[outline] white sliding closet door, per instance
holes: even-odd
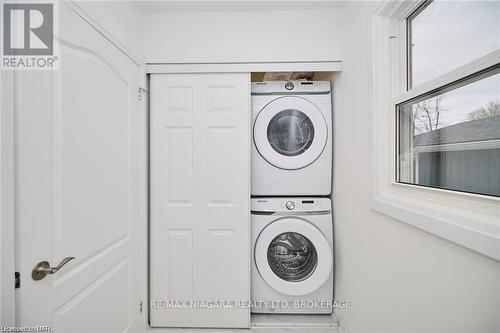
[[[250,172],[250,77],[249,73],[215,73],[211,74],[160,74],[151,76],[151,117],[150,234],[150,313],[151,327],[250,327],[249,307],[221,306],[225,302],[248,301],[250,296],[249,275],[250,259],[249,228]]]

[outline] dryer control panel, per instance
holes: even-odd
[[[253,212],[270,213],[297,213],[301,212],[308,213],[326,212],[331,211],[331,200],[328,198],[312,198],[308,197],[288,198],[276,198],[252,198],[251,209]]]
[[[252,95],[274,95],[295,94],[293,95],[302,94],[326,94],[330,93],[330,81],[316,81],[294,80],[289,81],[275,81],[253,82],[251,85],[251,91]]]

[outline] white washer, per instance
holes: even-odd
[[[251,232],[252,236],[252,260],[251,279],[252,313],[332,313],[334,271],[333,266],[333,225],[330,198],[266,198],[252,198]]]
[[[252,122],[253,126],[252,145],[252,180],[251,195],[258,196],[274,195],[278,196],[297,195],[329,195],[331,191],[332,153],[332,104],[330,86],[330,81],[269,81],[252,83]]]

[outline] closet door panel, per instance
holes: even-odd
[[[250,248],[249,240],[250,160],[250,78],[248,73],[215,73],[211,74],[160,74],[151,76],[151,148],[150,201],[151,205],[150,246],[150,274],[151,326],[156,327],[250,327],[250,309],[239,307],[207,308],[214,302],[249,302]]]

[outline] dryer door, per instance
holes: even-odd
[[[315,161],[322,153],[328,139],[328,128],[322,113],[315,105],[306,99],[294,96],[287,96],[278,98],[269,103],[260,111],[255,120],[253,133],[256,149],[265,160],[276,167],[284,169],[299,169],[307,166]]]
[[[296,296],[309,294],[317,289],[325,283],[331,273],[333,261],[332,254],[328,241],[319,229],[311,223],[303,219],[286,217],[277,220],[271,223],[262,230],[255,243],[254,256],[257,268],[262,277],[272,288],[286,295]]]

